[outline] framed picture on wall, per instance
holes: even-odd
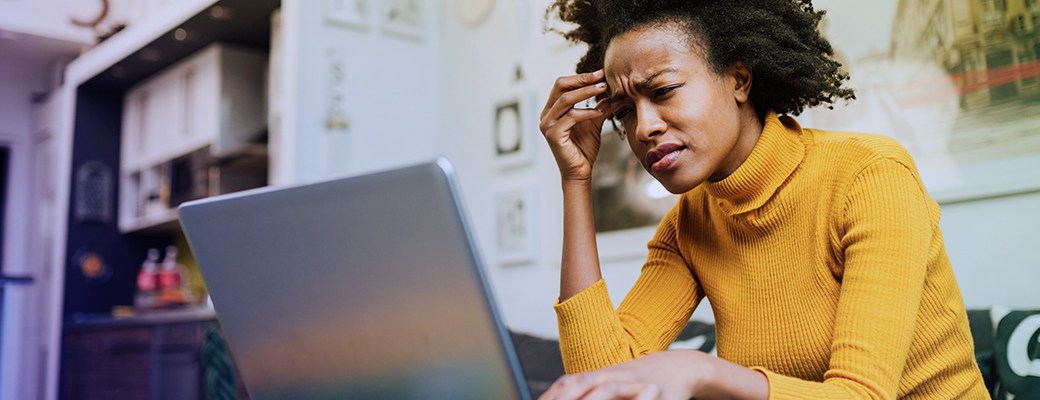
[[[381,30],[388,35],[401,38],[420,41],[424,39],[426,26],[426,0],[379,0],[376,2],[380,5],[379,14],[379,22]]]
[[[325,0],[325,13],[326,21],[333,24],[360,30],[368,30],[371,24],[372,14],[372,0]]]
[[[1040,3],[1028,0],[937,0],[927,8],[906,0],[880,0],[869,4],[834,0],[817,0],[813,5],[827,11],[822,30],[835,48],[836,57],[851,75],[848,84],[856,90],[857,100],[836,106],[834,110],[813,109],[798,119],[803,125],[823,129],[888,134],[909,150],[931,195],[941,203],[1040,190],[1040,117],[1040,42]]]
[[[594,216],[597,232],[616,231],[655,225],[674,205],[678,197],[669,192],[643,168],[631,151],[626,141],[613,127],[608,120],[602,135],[599,156],[593,168],[592,189]]]
[[[632,153],[626,141],[608,120],[604,125],[599,156],[593,168],[592,187],[593,211],[601,259],[612,260],[644,257],[646,249],[645,244],[650,238],[659,221],[676,203],[678,196],[671,194],[645,170]]]
[[[527,131],[534,128],[528,126],[533,124],[532,117],[528,115],[528,106],[523,95],[516,95],[505,98],[495,104],[493,113],[493,138],[494,150],[497,164],[502,168],[511,168],[529,164],[532,157],[533,136]]]
[[[495,196],[496,230],[495,247],[499,264],[503,266],[523,265],[533,263],[535,258],[535,214],[534,209],[535,199],[533,187],[515,187],[499,190]]]

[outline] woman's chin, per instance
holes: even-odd
[[[673,194],[680,195],[694,189],[705,181],[708,177],[698,168],[675,169],[666,174],[650,174],[669,192]]]
[[[691,190],[699,185],[699,181],[697,184],[692,184],[689,182],[678,182],[674,179],[670,179],[666,180],[658,179],[658,180],[667,191],[673,194],[677,195],[681,195]]]

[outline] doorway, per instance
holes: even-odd
[[[5,286],[7,282],[3,279],[6,275],[5,270],[5,265],[4,248],[6,227],[5,220],[7,205],[7,188],[8,184],[10,151],[10,147],[0,147],[0,343],[4,343],[2,337],[4,330]],[[0,360],[3,360],[3,346],[0,346]]]

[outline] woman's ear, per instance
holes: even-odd
[[[734,92],[735,100],[739,103],[745,103],[749,101],[752,84],[752,74],[750,69],[741,61],[736,61],[730,68],[729,74],[734,78]]]

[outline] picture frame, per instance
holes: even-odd
[[[597,234],[597,242],[601,261],[637,261],[645,258],[647,253],[645,244],[651,239],[661,218],[673,207],[679,196],[670,193],[643,169],[632,153],[626,141],[608,119],[603,126],[599,156],[593,168],[592,189],[593,213]]]
[[[325,0],[325,18],[328,23],[361,31],[366,31],[371,28],[372,14],[372,7],[371,0]]]
[[[492,116],[493,126],[491,130],[493,134],[493,151],[495,155],[496,163],[501,169],[508,169],[520,167],[530,164],[533,157],[534,135],[530,132],[534,128],[532,121],[537,121],[536,116],[530,114],[532,94],[523,93],[504,97],[495,103]]]
[[[379,23],[381,31],[386,35],[416,41],[423,41],[426,35],[428,3],[424,0],[379,0]]]
[[[670,193],[646,171],[632,153],[626,141],[614,127],[610,121],[606,121],[602,130],[599,155],[593,169],[591,187],[594,218],[597,232],[611,232],[657,225],[658,221],[673,207],[679,197]]]
[[[494,206],[496,217],[496,225],[495,246],[498,264],[505,267],[530,264],[535,262],[536,201],[535,192],[532,186],[521,186],[499,189],[495,195]]]
[[[940,0],[932,7],[910,7],[897,0],[884,0],[863,4],[833,0],[814,1],[816,8],[828,11],[821,30],[835,48],[835,55],[850,74],[848,85],[856,90],[857,99],[847,104],[836,104],[834,110],[814,109],[798,117],[803,126],[829,130],[877,133],[893,137],[911,153],[924,184],[933,198],[943,204],[1040,191],[1040,117],[1040,42],[1040,3],[1022,0],[988,1]]]

